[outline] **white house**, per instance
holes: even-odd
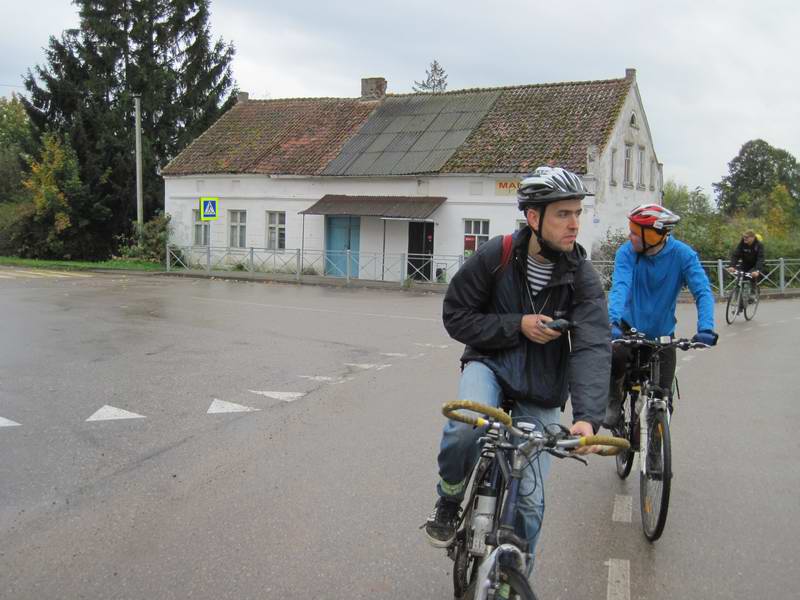
[[[249,269],[274,270],[400,281],[408,278],[445,281],[480,243],[518,227],[523,217],[516,207],[515,189],[523,176],[542,164],[560,165],[580,174],[595,197],[587,197],[579,242],[589,250],[610,230],[626,228],[625,215],[631,207],[646,202],[661,202],[662,165],[658,162],[633,69],[622,79],[464,90],[435,94],[385,95],[386,81],[381,78],[363,79],[361,98],[249,100],[244,93],[233,107],[164,169],[166,210],[173,222],[172,244],[180,248],[184,261],[209,261],[218,267],[240,264]],[[200,220],[199,198],[218,197],[219,220]]]

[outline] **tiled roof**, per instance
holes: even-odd
[[[441,94],[413,94],[388,96],[382,100],[320,98],[244,101],[234,106],[162,171],[166,175],[213,174],[276,174],[348,176],[381,176],[434,173],[525,173],[547,162],[584,174],[588,147],[595,146],[600,150],[606,145],[634,79],[620,79],[453,91]]]
[[[310,99],[251,100],[238,103],[182,152],[161,172],[165,175],[216,174],[236,173],[317,175],[321,173],[329,162],[335,158],[344,145],[362,125],[379,101],[362,101],[358,99],[314,98]]]
[[[441,169],[440,173],[524,173],[549,162],[585,174],[587,149],[592,144],[600,149],[604,147],[616,122],[632,82],[628,79],[577,82],[524,86],[503,89],[497,101],[480,124]]]

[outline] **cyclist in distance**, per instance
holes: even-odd
[[[734,249],[731,256],[730,265],[727,270],[730,274],[735,274],[737,269],[750,274],[752,277],[750,281],[751,289],[754,293],[759,277],[764,271],[764,246],[762,241],[758,237],[753,230],[747,230],[742,233],[742,238]],[[752,295],[749,301],[753,301]]]
[[[541,167],[521,182],[516,199],[529,225],[510,236],[498,236],[481,245],[452,279],[443,302],[443,323],[451,337],[465,345],[458,397],[498,408],[505,398],[513,401],[513,418],[543,426],[559,422],[567,397],[571,395],[573,421],[571,433],[586,436],[596,433],[604,414],[610,364],[610,347],[606,301],[600,279],[577,240],[583,198],[589,194],[578,176],[562,168]],[[439,472],[438,501],[424,528],[432,546],[447,548],[454,540],[459,513],[472,468],[479,457],[478,439],[485,431],[450,420],[444,427],[438,458]],[[543,480],[548,472],[550,455],[545,452],[525,470],[515,527],[517,535],[528,541],[531,556],[540,533],[544,511]],[[574,322],[571,330],[564,333],[544,326],[560,317]]]
[[[609,294],[609,315],[612,339],[623,338],[626,329],[634,328],[650,339],[674,334],[676,322],[675,312],[678,296],[683,286],[687,286],[694,297],[697,310],[697,332],[691,340],[714,346],[719,336],[714,331],[714,300],[708,278],[700,263],[697,253],[687,244],[675,239],[670,234],[681,218],[659,204],[646,204],[634,208],[629,214],[629,241],[622,245],[616,253],[611,290]],[[605,427],[615,431],[620,420],[625,366],[631,349],[622,344],[613,347],[612,369],[608,408],[604,422]],[[676,366],[676,348],[662,351],[659,387],[671,390]]]

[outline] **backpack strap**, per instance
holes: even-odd
[[[502,253],[500,266],[500,270],[503,270],[507,267],[511,260],[512,252],[512,243],[513,239],[512,234],[507,234],[503,236],[502,249]]]

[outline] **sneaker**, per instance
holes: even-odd
[[[429,543],[435,547],[440,548],[445,548],[451,545],[454,540],[461,510],[460,502],[450,500],[440,497],[435,506],[434,510],[428,519],[424,527]]]

